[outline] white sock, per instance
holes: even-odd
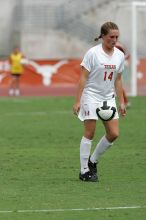
[[[96,163],[97,163],[98,160],[101,155],[114,143],[109,142],[105,136],[103,136],[97,145],[93,153],[90,158],[91,162]]]
[[[14,89],[10,89],[9,92],[10,97],[11,96],[14,95]]]
[[[20,95],[20,93],[19,89],[16,89],[15,91],[15,95],[18,96]]]
[[[90,154],[91,147],[92,143],[92,140],[90,140],[84,137],[82,137],[80,145],[80,161],[81,169],[81,173],[84,174],[84,173],[89,171],[88,165],[88,161]]]

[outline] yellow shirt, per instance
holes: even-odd
[[[23,66],[22,66],[21,62],[20,62],[23,56],[21,53],[17,53],[17,54],[12,53],[10,57],[11,61],[11,73],[14,74],[22,74],[23,70]]]

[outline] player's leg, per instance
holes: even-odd
[[[11,80],[8,93],[10,95],[8,96],[13,96],[15,91],[15,77],[12,73],[11,76]]]
[[[119,134],[119,119],[114,119],[112,120],[103,122],[106,132],[106,137],[109,142],[113,142],[114,141],[118,138]]]
[[[101,155],[112,145],[114,140],[118,137],[119,133],[119,124],[118,119],[114,119],[112,120],[103,122],[105,128],[106,134],[101,138],[96,147],[93,153],[90,158],[91,162],[93,163],[97,163]]]
[[[93,139],[96,127],[96,120],[85,120],[84,123],[84,135],[81,140],[80,147],[80,161],[81,169],[80,173],[79,178],[84,181],[93,181],[93,182],[97,181],[97,177],[96,175],[92,175],[92,172],[91,174],[88,166],[88,162],[90,154],[92,143],[92,139]]]
[[[92,139],[93,139],[96,127],[96,120],[85,120],[84,123],[84,135],[81,140],[80,145],[80,161],[81,169],[81,173],[85,173],[85,172],[89,171],[88,165],[88,161],[90,154],[92,143]]]
[[[15,76],[15,95],[18,96],[20,95],[19,84],[20,78],[20,74],[19,74]]]

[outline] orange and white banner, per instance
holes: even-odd
[[[24,66],[24,72],[20,80],[20,83],[24,85],[33,85],[33,86],[37,85],[48,86],[56,84],[75,84],[78,82],[80,73],[80,60],[55,60],[49,61],[45,60],[37,61],[25,59],[24,60],[23,58],[22,63]],[[7,60],[3,61],[0,61],[0,84],[3,85],[7,85],[10,79],[10,66],[9,62]]]
[[[48,87],[56,85],[63,86],[76,86],[79,80],[80,76],[80,66],[81,60],[77,59],[55,60],[36,60],[38,61],[25,59],[21,62],[24,66],[24,73],[23,73],[21,78],[20,79],[20,84],[24,86],[37,86]],[[138,62],[137,71],[137,79],[138,91],[138,95],[146,95],[146,59],[142,59]],[[10,65],[8,60],[1,60],[0,63],[0,86],[3,87],[8,87],[9,83],[11,79],[10,72]]]

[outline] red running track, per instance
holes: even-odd
[[[48,87],[42,86],[26,86],[22,85],[21,87],[20,85],[20,92],[21,96],[75,96],[76,92],[76,86],[74,85],[60,85],[62,86],[56,85],[52,85]],[[9,96],[8,95],[8,87],[1,86],[0,89],[0,96],[3,97]]]

